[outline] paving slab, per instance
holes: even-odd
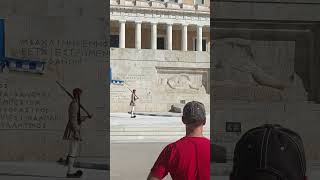
[[[111,143],[110,148],[111,155],[110,156],[110,174],[111,180],[141,180],[146,179],[150,171],[150,170],[161,151],[168,143],[117,143],[115,144]],[[163,180],[171,180],[170,176],[168,176]]]
[[[111,143],[126,143],[161,142],[169,142],[177,140],[185,135],[185,126],[181,120],[181,116],[171,115],[169,117],[170,111],[169,113],[163,112],[165,113],[153,113],[154,115],[147,114],[142,113],[138,113],[136,118],[130,118],[130,115],[126,113],[110,113],[110,133]],[[204,135],[210,139],[210,114],[207,114],[207,123],[204,129]],[[170,113],[173,114],[178,114],[176,113]],[[145,114],[143,115],[138,115],[139,114]]]
[[[33,161],[26,162],[22,161],[0,161],[0,179],[9,180],[56,180],[71,179],[69,178],[65,178],[67,167],[62,165],[60,165],[55,162]],[[83,176],[78,179],[85,180],[107,180],[109,176],[109,171],[105,170],[99,170],[79,168],[84,172]]]

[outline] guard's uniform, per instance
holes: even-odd
[[[135,100],[136,102],[137,98],[133,93],[132,93],[131,97],[130,106],[136,106]]]
[[[80,113],[80,109],[79,105],[77,101],[73,99],[69,106],[68,112],[69,116],[69,120],[67,126],[66,126],[63,138],[65,140],[80,141],[82,140],[80,131],[81,127],[81,122],[85,120],[88,117],[82,116],[81,118]]]
[[[130,107],[131,105],[131,118],[135,118],[136,116],[134,114],[134,109],[136,105],[135,101],[138,99],[134,93],[132,93],[131,96]]]
[[[81,130],[81,123],[88,117],[84,116],[80,116],[80,107],[78,102],[74,99],[73,99],[69,106],[68,112],[69,118],[69,120],[64,133],[63,139],[69,141],[69,151],[67,160],[68,162],[68,168],[67,177],[70,176],[80,176],[82,175],[82,171],[80,175],[79,173],[72,174],[73,168],[74,163],[77,156],[80,141],[82,141],[80,128]]]

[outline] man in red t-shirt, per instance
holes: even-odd
[[[169,172],[173,180],[210,180],[210,140],[203,136],[203,127],[206,122],[206,117],[204,105],[201,102],[193,101],[186,104],[183,110],[182,120],[186,127],[186,136],[177,141],[166,146],[163,150],[152,168],[147,180],[162,180]]]

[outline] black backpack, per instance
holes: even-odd
[[[230,180],[306,180],[306,163],[303,144],[300,136],[295,132],[277,125],[267,124],[247,131],[237,143],[234,151],[233,168],[232,172],[230,176]]]

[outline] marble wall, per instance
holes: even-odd
[[[5,23],[5,54],[7,58],[39,62],[44,62],[44,70],[40,73],[29,72],[28,65],[23,65],[23,71],[18,71],[18,65],[4,69],[0,74],[0,130],[1,144],[0,160],[56,160],[67,152],[67,142],[61,140],[68,120],[68,106],[71,99],[55,82],[59,81],[70,93],[75,86],[83,89],[83,96],[81,102],[88,111],[93,114],[93,118],[83,123],[82,131],[84,140],[81,145],[80,156],[85,157],[107,157],[107,130],[109,122],[107,121],[108,111],[107,103],[108,99],[107,93],[108,81],[108,64],[109,52],[106,33],[107,25],[104,12],[100,7],[102,2],[74,1],[40,1],[34,0],[18,1],[0,1],[0,17]]]
[[[277,123],[298,132],[303,138],[307,159],[312,160],[320,160],[320,145],[317,137],[319,124],[318,120],[320,107],[319,103],[319,54],[317,50],[319,46],[319,25],[315,22],[318,17],[318,11],[320,4],[314,1],[289,1],[285,3],[268,0],[261,2],[251,1],[241,2],[233,1],[215,2],[211,4],[211,20],[211,35],[212,39],[211,60],[211,103],[211,126],[213,142],[226,146],[229,153],[229,159],[232,159],[234,145],[244,132],[250,129],[266,123]],[[236,122],[241,123],[241,132],[226,132],[226,122]]]
[[[168,112],[172,105],[183,106],[187,101],[197,100],[203,102],[206,106],[208,113],[210,109],[209,92],[210,85],[209,76],[209,53],[205,52],[190,52],[159,50],[151,50],[145,49],[141,50],[133,49],[125,49],[111,48],[111,57],[112,79],[125,81],[126,86],[121,86],[112,84],[110,88],[110,98],[111,112],[126,112],[130,111],[130,101],[131,93],[129,89],[137,89],[136,95],[141,98],[137,102],[136,110],[142,112]]]

